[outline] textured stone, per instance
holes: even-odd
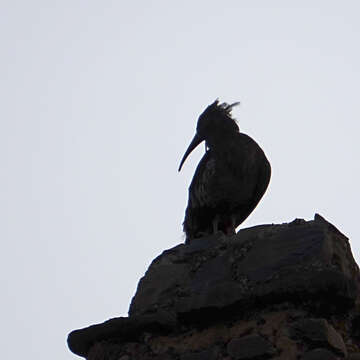
[[[219,349],[218,359],[267,358],[273,354],[273,360],[297,360],[308,350],[307,356],[321,352],[311,352],[317,348],[323,348],[343,358],[347,350],[339,332],[344,336],[350,353],[356,353],[360,329],[360,310],[354,306],[359,288],[359,270],[352,256],[348,240],[333,226],[317,215],[313,221],[296,220],[289,224],[275,225],[264,225],[242,230],[236,235],[228,237],[220,234],[195,240],[188,245],[183,244],[166,251],[153,261],[146,274],[141,280],[130,307],[129,317],[117,318],[83,329],[72,331],[68,337],[68,344],[71,351],[90,360],[116,360],[127,355],[132,360],[195,360],[216,355],[208,349]],[[329,325],[325,318],[329,319],[333,326]],[[226,348],[232,355],[226,354]]]
[[[212,327],[212,328],[196,331],[191,331],[187,333],[176,336],[160,336],[154,337],[149,341],[149,345],[154,353],[158,354],[173,350],[180,353],[188,353],[198,352],[204,349],[211,347],[214,343],[224,341],[227,337],[228,330],[224,327]]]
[[[217,347],[213,348],[198,352],[187,353],[180,356],[180,360],[216,360],[218,357],[219,351]]]
[[[280,353],[279,357],[275,358],[278,360],[294,360],[298,359],[298,350],[296,342],[284,335],[280,335],[276,340],[275,343],[276,347]]]
[[[267,314],[262,317],[262,319],[264,323],[259,332],[262,335],[270,340],[275,340],[275,336],[286,322],[286,320],[288,316],[287,312],[281,311],[283,312],[279,311],[278,312],[274,312]]]
[[[150,356],[149,355],[149,360],[173,360],[173,356],[170,354],[158,354],[160,355]],[[129,360],[135,360],[133,359],[135,358],[131,359]]]
[[[356,338],[360,340],[360,315],[356,315],[352,321],[351,327],[352,332]]]
[[[348,360],[360,360],[360,353],[353,353],[349,355],[347,359]]]
[[[312,347],[317,347],[322,346],[331,349],[336,352],[345,356],[347,355],[346,347],[342,338],[340,334],[336,332],[334,328],[324,319],[305,319],[295,322],[292,327],[291,332],[292,336],[304,339],[307,344]]]
[[[308,352],[304,354],[302,360],[336,360],[339,358],[336,356],[331,352],[325,349],[315,349],[313,350]]]
[[[164,331],[168,331],[174,328],[174,320],[170,317],[168,313],[158,313],[154,316],[151,315],[139,317],[135,316],[131,318],[124,317],[114,318],[100,324],[93,325],[89,327],[71,332],[68,337],[68,345],[71,351],[80,356],[87,356],[88,352],[92,345],[106,339],[114,338],[118,338],[124,341],[131,341],[138,338],[139,335],[146,331],[155,331],[160,333]]]
[[[91,347],[91,348],[88,354],[87,359],[90,360],[105,360],[106,357],[105,350],[101,344],[99,343],[98,343]]]
[[[271,357],[274,353],[274,349],[270,343],[261,337],[257,335],[251,335],[238,339],[234,339],[229,342],[227,346],[227,351],[232,358],[239,360],[262,358],[267,358]]]
[[[318,300],[317,304],[325,311],[345,311],[353,305],[356,297],[359,274],[357,266],[352,256],[348,240],[336,228],[317,214],[314,221],[297,220],[290,224],[276,225],[264,225],[241,230],[236,236],[229,237],[219,234],[194,240],[188,245],[179,245],[165,252],[154,260],[145,275],[140,281],[129,310],[130,317],[136,315],[155,314],[160,311],[167,312],[178,318],[191,322],[208,318],[210,312],[212,317],[221,316],[230,308],[232,314],[235,308],[244,311],[259,305],[283,301],[309,301]]]

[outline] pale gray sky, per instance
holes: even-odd
[[[309,219],[318,211],[349,237],[356,259],[360,259],[358,215],[360,173],[359,157],[360,30],[358,1],[180,1],[30,1],[2,0],[0,7],[1,68],[0,159],[1,163],[0,234],[2,241],[0,265],[2,323],[1,350],[3,359],[77,359],[66,347],[66,336],[71,330],[126,314],[138,281],[154,257],[164,250],[183,241],[181,225],[187,200],[187,188],[204,148],[200,147],[187,161],[181,173],[177,172],[179,162],[194,133],[198,115],[216,98],[229,102],[241,101],[241,106],[233,110],[241,130],[255,139],[264,149],[272,165],[273,173],[268,191],[256,210],[241,227],[259,224],[288,222],[297,217]]]

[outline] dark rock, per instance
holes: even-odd
[[[347,359],[348,360],[360,360],[360,353],[352,353],[351,355],[350,353]]]
[[[252,359],[256,359],[260,358],[265,359],[270,357],[275,353],[274,349],[270,343],[261,337],[257,335],[250,335],[239,339],[234,339],[229,342],[227,346],[227,351],[232,358],[239,360]]]
[[[349,328],[355,335],[360,333],[360,315],[354,306],[359,287],[359,270],[352,256],[348,239],[320,216],[316,215],[313,221],[296,220],[292,223],[279,225],[264,225],[241,230],[237,235],[228,237],[221,234],[194,240],[188,245],[182,244],[166,251],[154,260],[139,284],[129,310],[129,317],[115,318],[102,323],[71,332],[68,337],[68,345],[71,351],[90,360],[115,360],[119,358],[165,360],[170,359],[193,360],[216,357],[210,349],[227,347],[231,356],[241,359],[251,355],[267,357],[277,349],[281,359],[295,359],[306,350],[323,347],[342,356],[346,355],[346,349],[342,338],[326,320],[313,317],[324,317],[330,319],[334,313],[345,319],[346,325],[331,323],[344,334]],[[294,339],[289,339],[288,328]],[[359,350],[354,346],[350,352]]]
[[[353,336],[357,338],[358,339],[360,339],[360,314],[356,316],[355,316],[353,320],[351,325]]]
[[[320,349],[322,348],[318,349],[315,349],[304,354],[302,360],[336,360],[339,358],[329,351],[325,349]]]
[[[173,360],[173,356],[169,354],[158,354],[160,355],[151,356],[149,360],[151,359],[152,360]],[[132,358],[131,360],[133,360]]]
[[[295,337],[303,339],[311,348],[322,346],[330,349],[341,355],[346,356],[347,352],[346,347],[342,338],[340,334],[324,319],[304,319],[294,323],[290,331],[291,335]]]
[[[194,240],[188,245],[179,245],[165,252],[153,261],[145,275],[140,281],[129,310],[130,317],[136,315],[155,314],[162,310],[182,319],[193,320],[203,311],[202,319],[216,316],[216,312],[230,308],[232,314],[235,308],[245,311],[249,308],[270,302],[320,300],[322,310],[337,311],[345,311],[353,306],[356,297],[359,275],[358,268],[352,256],[348,239],[335,228],[317,214],[314,221],[295,220],[293,223],[280,225],[264,225],[241,230],[233,238],[219,234]]]
[[[68,345],[71,351],[80,356],[86,356],[91,346],[97,342],[108,339],[115,338],[121,339],[122,342],[137,340],[139,335],[146,331],[155,331],[159,333],[173,329],[175,323],[168,313],[157,313],[156,317],[151,315],[143,316],[137,316],[130,318],[124,317],[114,318],[100,324],[93,325],[83,329],[72,331],[68,337]]]
[[[213,348],[198,352],[193,352],[184,354],[180,356],[180,360],[214,360],[218,359],[219,349],[215,347],[216,348]]]

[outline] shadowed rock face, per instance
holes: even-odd
[[[242,230],[236,236],[228,237],[221,234],[195,240],[189,245],[181,245],[166,251],[153,261],[146,274],[140,281],[129,311],[130,316],[167,312],[177,317],[191,319],[204,313],[221,311],[236,306],[231,312],[271,302],[309,300],[315,297],[324,301],[323,307],[346,307],[353,303],[357,293],[356,282],[358,275],[358,269],[351,254],[348,239],[318,215],[314,221],[296,220],[290,224],[278,225],[264,225]]]
[[[352,255],[348,239],[333,226],[317,214],[313,221],[296,220],[288,224],[276,225],[263,225],[242,230],[236,235],[227,237],[220,233],[192,241],[189,245],[182,244],[165,251],[153,261],[145,275],[139,282],[137,291],[130,305],[129,317],[112,319],[104,323],[73,331],[68,338],[69,347],[75,353],[91,360],[170,359],[192,360],[199,359],[298,359],[300,355],[307,359],[335,359],[348,357],[356,360],[355,353],[360,352],[360,312],[357,308],[359,288],[359,271]]]

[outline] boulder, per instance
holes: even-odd
[[[216,315],[223,316],[226,310],[242,312],[263,304],[285,301],[300,302],[312,301],[323,310],[341,311],[352,306],[356,298],[359,279],[358,267],[353,258],[348,239],[333,226],[317,214],[313,221],[296,220],[288,224],[276,225],[262,225],[242,230],[232,237],[219,234],[194,240],[188,245],[182,244],[165,251],[153,261],[145,275],[140,281],[135,295],[130,304],[129,316],[161,313],[166,312],[179,319],[194,321],[199,317],[207,318],[210,311],[212,317]]]
[[[153,261],[139,284],[130,306],[128,317],[116,318],[82,329],[72,331],[68,337],[68,344],[71,351],[90,360],[147,359],[169,360],[234,359],[274,359],[283,360],[335,358],[356,357],[359,352],[360,312],[358,304],[359,284],[359,269],[353,258],[348,240],[341,232],[319,215],[315,215],[314,220],[308,221],[297,219],[290,223],[277,225],[262,225],[240,230],[235,236],[226,236],[221,233],[194,240],[189,244],[181,244],[165,251]]]

